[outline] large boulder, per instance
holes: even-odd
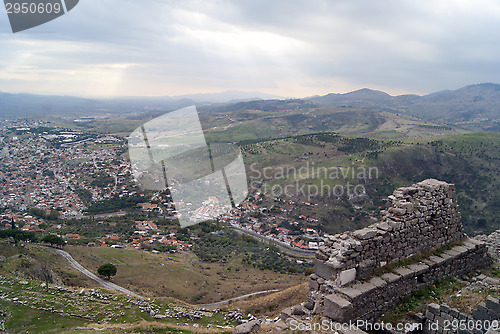
[[[300,305],[295,305],[292,309],[292,313],[293,315],[297,315],[301,316],[306,314],[306,310],[304,306]]]
[[[242,324],[238,326],[234,329],[233,334],[248,334],[258,332],[260,329],[260,324],[259,320],[256,319],[243,324]]]

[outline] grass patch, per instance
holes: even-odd
[[[244,310],[244,313],[250,313],[254,315],[264,315],[268,317],[274,317],[279,315],[283,309],[299,304],[307,299],[308,287],[308,283],[304,283],[299,285],[277,292],[262,296],[259,296],[234,302],[224,307],[224,309],[233,310]]]
[[[389,322],[394,324],[401,321],[404,318],[410,318],[415,314],[424,310],[429,303],[440,303],[443,298],[457,292],[465,286],[465,283],[460,282],[453,278],[449,278],[445,279],[439,279],[431,286],[418,290],[402,300],[397,306],[387,312],[382,317],[383,322]]]
[[[2,300],[0,300],[0,305],[3,310],[8,310],[8,317],[5,323],[5,328],[8,333],[17,333],[21,332],[38,333],[64,333],[69,332],[71,328],[82,326],[86,326],[87,322],[81,319],[64,317],[56,314],[31,309],[31,308]]]
[[[2,277],[0,279],[0,307],[3,312],[0,317],[6,320],[5,325],[8,333],[13,333],[29,331],[31,333],[60,333],[73,332],[74,327],[99,328],[109,328],[110,333],[120,332],[143,333],[150,329],[155,333],[221,332],[221,328],[216,326],[233,326],[237,323],[227,318],[225,312],[195,309],[190,306],[168,299],[137,300],[124,295],[112,294],[103,289],[88,290],[81,292],[77,289],[73,289],[52,285],[48,288],[42,287],[38,281],[20,281],[16,278]],[[151,310],[164,317],[158,320],[152,318]]]

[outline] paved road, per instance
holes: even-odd
[[[136,298],[144,299],[145,298],[129,290],[119,286],[111,282],[102,279],[97,276],[85,268],[75,260],[71,256],[71,255],[63,250],[53,248],[45,247],[54,251],[62,256],[67,259],[71,266],[85,275],[91,279],[97,282],[102,286],[107,289],[120,292]]]
[[[277,290],[269,290],[252,293],[237,297],[222,301],[214,303],[209,304],[195,305],[198,307],[210,308],[211,307],[218,307],[227,304],[231,301],[235,301],[247,298],[253,296],[281,291],[276,289]]]
[[[275,246],[281,251],[289,255],[299,258],[310,260],[315,258],[316,251],[302,250],[297,248],[293,248],[285,243],[263,236],[253,231],[246,230],[233,225],[230,226],[238,233],[242,233],[264,242]]]

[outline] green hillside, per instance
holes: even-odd
[[[380,210],[384,207],[383,199],[398,187],[409,185],[427,178],[435,178],[456,184],[464,225],[469,234],[488,232],[500,228],[500,168],[498,147],[500,142],[500,133],[484,133],[445,137],[438,140],[427,140],[401,141],[346,137],[330,133],[297,136],[281,139],[240,143],[248,169],[248,175],[254,188],[259,185],[270,207],[277,206],[272,189],[294,189],[293,184],[304,185],[310,193],[293,192],[282,196],[297,202],[308,201],[319,204],[314,207],[294,205],[292,218],[302,215],[318,217],[317,227],[332,233],[355,229],[369,224],[379,217]],[[349,185],[362,187],[367,193],[360,196],[348,196],[346,191],[339,197],[340,189],[346,190]]]
[[[466,131],[447,125],[441,125],[424,121],[412,116],[385,111],[376,111],[359,108],[347,107],[340,107],[318,108],[305,107],[304,109],[250,110],[252,109],[235,110],[230,113],[222,112],[201,113],[200,117],[208,142],[235,142],[244,140],[267,139],[319,132],[335,132],[347,135],[377,138],[426,138],[445,135],[452,135],[464,133]]]

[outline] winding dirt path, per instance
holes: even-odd
[[[117,285],[113,283],[102,279],[97,276],[88,270],[71,257],[72,256],[64,250],[47,247],[46,248],[54,251],[65,258],[70,264],[74,268],[91,279],[95,281],[105,288],[111,290],[123,293],[136,298],[143,299],[145,298],[129,290]]]
[[[211,307],[218,307],[227,304],[232,301],[235,301],[243,299],[254,296],[271,293],[281,291],[277,289],[273,290],[269,290],[257,292],[252,293],[237,297],[226,300],[208,304],[195,305],[198,307],[210,308]]]
[[[145,298],[129,290],[117,285],[113,283],[102,279],[97,276],[84,267],[75,260],[70,254],[63,250],[49,247],[44,247],[57,253],[66,259],[70,264],[74,268],[91,279],[95,281],[105,288],[111,290],[126,294],[133,297],[141,299],[145,299]],[[235,301],[259,295],[267,294],[280,291],[280,289],[268,290],[251,293],[237,297],[209,304],[193,305],[199,307],[207,308],[218,307],[227,304],[232,301]]]

